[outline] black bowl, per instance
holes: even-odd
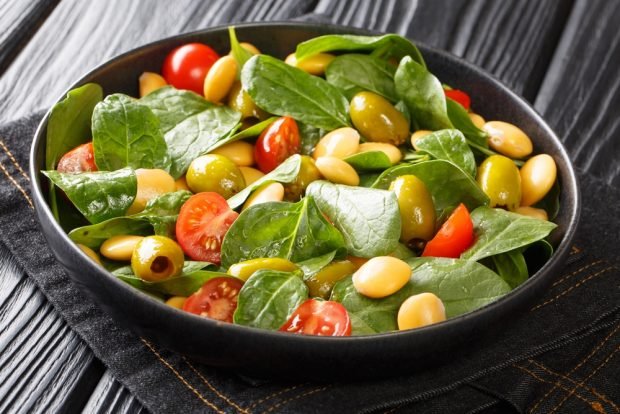
[[[42,184],[40,170],[44,169],[46,127],[49,114],[44,117],[35,135],[31,150],[30,171],[36,210],[45,236],[57,259],[63,264],[71,278],[119,323],[159,345],[215,366],[228,367],[254,375],[321,378],[325,379],[374,377],[409,372],[436,360],[449,351],[452,359],[457,356],[462,342],[475,340],[483,333],[506,328],[506,320],[527,306],[546,289],[563,265],[576,229],[580,208],[580,200],[576,177],[567,154],[558,138],[535,111],[522,99],[485,72],[450,54],[421,46],[421,50],[431,71],[444,82],[467,91],[474,97],[476,110],[487,119],[503,120],[518,125],[534,140],[535,152],[544,152],[553,156],[557,164],[561,189],[561,209],[556,221],[558,226],[553,235],[556,250],[551,259],[525,283],[498,301],[473,312],[422,329],[357,337],[332,338],[292,335],[223,323],[198,317],[169,307],[120,281],[93,262],[70,240],[53,217],[47,201],[46,182]],[[137,97],[138,76],[145,71],[159,72],[165,56],[173,47],[192,41],[204,42],[224,54],[229,50],[227,28],[214,28],[158,41],[119,56],[100,66],[75,83],[71,88],[90,82],[100,83],[106,94],[121,92]],[[320,24],[275,23],[237,25],[238,38],[252,42],[265,53],[280,57],[286,56],[302,40],[329,33],[369,33],[358,29]]]

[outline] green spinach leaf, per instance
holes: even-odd
[[[267,119],[238,132],[228,138],[223,140],[219,143],[218,147],[237,140],[249,138],[253,137],[258,136],[273,122],[279,118],[277,117],[271,117]]]
[[[350,101],[356,93],[363,91],[370,91],[380,95],[393,103],[398,102],[398,96],[395,90],[394,79],[395,68],[384,60],[379,59],[369,55],[353,54],[346,54],[337,57],[330,63],[325,72],[326,80],[331,84],[339,88]]]
[[[471,213],[476,239],[474,245],[462,254],[461,258],[474,261],[524,247],[546,237],[557,225],[551,222],[537,219],[499,209],[484,207],[479,207]]]
[[[207,101],[201,96],[191,91],[177,89],[171,86],[166,86],[152,92],[139,100],[141,104],[150,108],[160,121],[160,129],[165,134],[184,120],[190,117],[215,106],[214,104]]]
[[[460,131],[453,129],[436,131],[420,138],[416,142],[416,146],[419,150],[427,153],[436,159],[448,161],[460,168],[474,178],[476,174],[476,162],[473,153],[467,144],[464,136]]]
[[[457,102],[449,98],[446,98],[447,113],[450,120],[456,129],[460,130],[468,141],[476,145],[484,148],[488,148],[488,136],[486,133],[475,126],[464,107]]]
[[[301,272],[285,272],[263,269],[254,273],[243,286],[239,292],[238,305],[233,317],[234,324],[273,330],[279,329],[288,319],[298,306],[308,298],[308,290],[301,277]]]
[[[322,269],[329,264],[336,258],[338,251],[334,249],[334,251],[296,263],[297,266],[301,269],[304,274],[304,280],[317,273]]]
[[[122,94],[114,94],[108,96],[94,107],[92,122],[93,143],[95,162],[99,170],[106,170],[113,171],[124,167],[139,168],[158,168],[168,171],[170,167],[170,160],[166,143],[161,132],[159,120],[152,111],[137,100]]]
[[[348,112],[348,102],[338,89],[321,78],[309,74],[299,69],[286,64],[280,60],[266,55],[255,55],[244,65],[241,76],[243,88],[260,108],[277,115],[287,115],[297,120],[319,128],[330,130],[349,125]]]
[[[344,161],[351,165],[355,169],[362,172],[367,171],[381,171],[390,168],[392,164],[388,156],[383,151],[366,151],[368,152],[357,153],[344,158]]]
[[[244,65],[253,55],[253,54],[241,46],[237,38],[234,26],[229,26],[228,29],[229,35],[232,54],[235,59],[237,63],[237,78],[239,78],[242,69]]]
[[[513,289],[517,287],[521,284],[526,281],[529,275],[528,272],[528,268],[523,254],[519,248],[515,250],[510,251],[497,255],[491,256],[492,261],[499,276],[503,278],[509,285]]]
[[[300,135],[301,144],[301,148],[300,150],[301,154],[311,156],[313,152],[316,145],[323,136],[327,133],[325,130],[306,124],[302,122],[297,122],[298,127]]]
[[[325,219],[311,197],[306,197],[297,203],[273,202],[258,204],[242,212],[232,225],[223,240],[221,252],[222,265],[225,269],[238,262],[255,258],[272,257],[278,257],[288,259],[294,262],[303,261],[342,248],[345,244],[343,238],[339,231]]]
[[[334,223],[337,228],[342,232],[348,252],[355,256],[370,258],[390,254],[397,248],[401,230],[401,221],[397,198],[393,192],[381,190],[333,184],[326,181],[314,181],[306,188],[306,195],[314,198],[319,207]]]

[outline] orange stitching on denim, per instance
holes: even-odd
[[[294,400],[311,395],[316,393],[321,392],[328,388],[327,385],[326,387],[318,388],[306,392],[302,394],[299,394],[295,396],[288,399],[282,401],[270,407],[270,408],[263,412],[265,414],[272,412],[273,410]]]
[[[30,178],[24,171],[16,160],[14,156],[2,140],[0,138],[0,145],[3,149],[6,154],[10,159],[14,165],[25,179],[30,182]]]
[[[620,344],[614,351],[610,353],[606,359],[590,374],[578,384],[578,386],[575,386],[563,400],[558,403],[558,404],[549,414],[553,413],[563,405],[565,401],[567,401],[572,395],[576,394],[576,390],[579,385],[583,384],[587,381],[593,376],[610,361],[613,356],[620,350]],[[615,412],[618,412],[617,408]]]
[[[553,287],[561,283],[567,279],[579,273],[588,268],[601,263],[604,260],[598,260],[584,266],[577,270],[569,274],[564,276],[560,279],[552,284],[552,288]]]
[[[33,210],[34,206],[32,201],[30,197],[24,189],[11,175],[6,169],[2,163],[0,161],[0,168],[6,176],[17,189],[21,192],[28,203]]]
[[[551,370],[544,365],[539,362],[532,359],[527,360],[550,374],[557,376],[566,380],[574,384],[578,387],[580,387],[590,392],[602,400],[606,402],[616,409],[617,413],[619,411],[618,407],[614,402],[610,400],[604,395],[600,393],[595,389],[578,383],[578,382],[567,376],[556,372]]]
[[[620,323],[607,337],[606,337],[594,348],[590,354],[586,356],[583,360],[566,374],[567,376],[571,374],[576,371],[592,357],[620,328]],[[555,389],[554,387],[540,399],[537,403],[534,408],[535,408],[551,394]]]
[[[213,386],[183,355],[182,357],[183,361],[192,369],[211,391],[212,391],[219,397],[225,401],[230,405],[239,411],[245,414],[249,414],[249,412],[241,407],[236,403],[224,395]]]
[[[576,284],[565,290],[553,298],[546,301],[530,309],[530,311],[536,310],[556,300],[561,297],[590,280],[614,268],[614,266],[610,266],[598,272],[593,274],[586,278],[576,283]]]
[[[220,409],[215,405],[208,400],[190,384],[187,381],[175,368],[162,357],[148,341],[143,338],[139,338],[145,345],[157,358],[157,359],[173,372],[176,377],[205,404],[220,414],[225,414],[225,412]]]
[[[252,409],[258,405],[270,399],[280,395],[289,391],[295,390],[296,389],[307,384],[308,383],[304,383],[302,384],[298,384],[279,391],[275,392],[267,396],[260,399],[248,407],[248,409]]]
[[[576,254],[581,253],[582,250],[577,247],[573,245],[572,247],[571,245],[571,251],[569,255],[573,255]]]

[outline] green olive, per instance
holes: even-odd
[[[143,280],[150,282],[155,282],[165,280],[179,275],[182,273],[184,262],[184,254],[181,248],[176,242],[169,238],[162,236],[146,236],[136,246],[131,257],[131,266],[135,275]]]
[[[235,81],[228,96],[228,106],[241,113],[243,119],[252,117],[261,120],[267,119],[269,114],[257,106],[253,101],[248,93],[243,90],[240,81]]]
[[[228,270],[228,274],[244,281],[247,281],[250,276],[255,272],[262,269],[266,269],[284,271],[293,271],[299,269],[296,265],[287,259],[279,258],[256,258],[233,264]]]
[[[490,199],[490,207],[501,207],[506,208],[511,211],[515,210],[519,207],[521,199],[521,178],[518,168],[510,158],[500,155],[493,155],[484,160],[478,169],[477,182]]]
[[[365,91],[355,95],[351,101],[350,106],[350,117],[355,127],[368,141],[389,143],[397,146],[403,144],[409,136],[409,126],[405,117],[391,103],[381,96],[374,93]]]
[[[404,175],[395,179],[390,185],[390,190],[394,191],[397,197],[401,216],[402,227],[401,228],[401,241],[407,243],[414,239],[430,240],[434,235],[436,215],[432,197],[425,185],[420,179],[413,175]]]
[[[284,185],[285,193],[285,199],[289,201],[299,201],[303,195],[305,190],[311,182],[321,179],[321,175],[314,161],[311,157],[302,154],[301,158],[300,169],[298,175],[295,180]]]
[[[305,280],[307,286],[309,290],[310,297],[320,297],[324,299],[328,299],[335,283],[347,276],[352,274],[357,270],[357,266],[349,260],[342,260],[330,263],[318,272]]]
[[[228,158],[222,155],[214,154],[208,154],[199,157],[192,161],[186,175],[186,180],[188,185],[192,192],[196,193],[201,192],[215,192],[221,195],[225,198],[228,198],[242,190],[246,185],[243,175],[237,166]]]

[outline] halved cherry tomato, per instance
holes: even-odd
[[[189,43],[176,48],[168,54],[162,67],[162,74],[166,81],[178,89],[187,89],[193,91],[202,95],[205,77],[213,64],[219,59],[219,55],[212,49],[208,46],[200,43]]]
[[[57,168],[58,171],[64,173],[76,173],[98,171],[98,169],[95,163],[93,146],[92,141],[77,147],[64,154],[58,163]]]
[[[463,91],[456,89],[452,89],[450,90],[444,90],[445,96],[457,102],[463,106],[466,110],[470,110],[471,100],[468,94]]]
[[[222,321],[232,323],[234,311],[237,307],[238,294],[243,284],[240,280],[232,277],[217,277],[207,281],[203,286],[186,300],[183,306],[183,310],[192,313],[205,317]]]
[[[309,335],[326,336],[351,336],[351,324],[349,316],[344,306],[338,302],[330,301],[323,301],[312,299],[308,299],[299,306],[294,312],[289,319],[279,330],[285,332]]]
[[[447,220],[441,227],[433,239],[427,243],[421,256],[457,258],[473,244],[474,239],[473,224],[468,211],[464,204],[461,203],[452,213]]]
[[[263,173],[267,173],[271,171],[290,156],[299,152],[300,148],[300,136],[297,124],[293,118],[285,116],[273,122],[262,132],[255,145],[255,158],[259,168]]]
[[[225,199],[220,195],[214,192],[203,192],[194,195],[185,202],[180,210],[176,226],[176,238],[185,254],[194,260],[203,261],[219,264],[221,260],[221,244],[226,233],[239,214],[230,209]]]

